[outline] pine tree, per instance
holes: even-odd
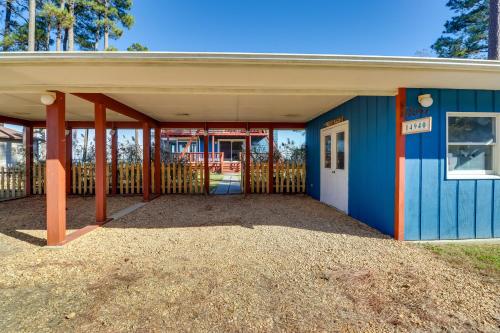
[[[432,45],[433,50],[441,57],[476,58],[485,58],[488,50],[488,33],[489,11],[489,0],[449,0],[446,5],[457,14],[445,23],[445,29],[442,36]]]
[[[134,43],[126,49],[128,50],[126,51],[134,51],[138,52],[149,51],[148,47],[141,45],[143,44],[138,43]]]

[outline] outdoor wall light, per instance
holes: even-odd
[[[433,100],[431,95],[429,94],[426,94],[418,96],[418,101],[421,106],[425,108],[427,108],[433,105]]]
[[[56,98],[56,93],[48,92],[44,94],[42,94],[40,99],[42,104],[43,104],[47,106],[51,105],[55,102]]]
[[[68,136],[70,135],[71,131],[72,130],[66,129],[65,131],[65,135]]]
[[[110,130],[110,135],[113,136],[115,135],[116,131],[113,129]]]

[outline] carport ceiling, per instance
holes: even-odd
[[[45,120],[45,110],[39,101],[40,95],[48,90],[57,90],[67,93],[67,120],[93,120],[93,104],[70,95],[72,93],[100,93],[105,94],[159,121],[243,121],[304,122],[358,95],[394,96],[399,87],[416,88],[485,89],[500,90],[500,62],[475,60],[319,55],[200,53],[166,53],[74,52],[70,53],[0,53],[0,115],[30,120]],[[111,121],[131,120],[108,110],[107,118]]]
[[[107,95],[159,121],[262,121],[285,122],[303,122],[311,119],[315,116],[329,110],[353,97],[351,96],[328,96],[262,95],[233,95],[161,94],[139,94],[111,93]],[[40,102],[40,93],[0,93],[0,115],[29,120],[43,120],[45,115],[45,108]],[[92,121],[94,117],[94,108],[93,104],[67,93],[66,98],[66,119],[72,121]],[[107,121],[131,121],[132,119],[112,111],[107,110]]]

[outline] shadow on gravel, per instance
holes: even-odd
[[[106,224],[104,228],[135,228],[139,229],[180,228],[193,228],[223,226],[240,226],[246,228],[257,226],[278,226],[303,229],[362,237],[377,238],[386,238],[388,237],[338,211],[304,195],[252,195],[216,196],[172,195],[159,197],[141,208],[124,217]],[[44,197],[33,197],[0,203],[0,233],[37,246],[44,246],[46,242],[45,238],[36,237],[22,231],[46,231]],[[79,229],[93,223],[95,198],[68,197],[67,230]],[[114,197],[109,200],[121,200],[126,198]]]
[[[24,242],[37,246],[46,246],[46,237],[39,237],[37,236],[41,234],[45,236],[46,224],[46,208],[44,196],[32,196],[32,197],[0,202],[0,233]],[[95,197],[69,196],[67,202],[67,230],[77,230],[94,223],[95,219]],[[114,201],[123,199],[128,201],[123,201],[124,208],[129,205],[131,200],[139,202],[141,197],[112,197],[108,201],[114,200]],[[26,232],[28,231],[35,231],[36,236]]]

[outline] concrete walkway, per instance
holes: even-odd
[[[217,195],[234,194],[241,194],[241,176],[238,174],[226,174],[212,193]]]

